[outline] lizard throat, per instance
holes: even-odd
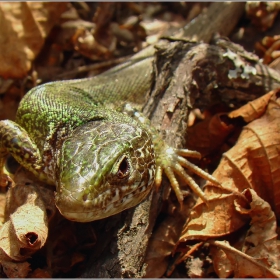
[[[56,203],[57,207],[62,215],[66,218],[73,221],[82,222],[88,222],[105,218],[116,214],[124,210],[135,206],[141,202],[148,194],[153,186],[154,180],[150,179],[148,184],[141,183],[135,188],[131,188],[131,186],[123,186],[114,190],[108,190],[101,194],[97,197],[91,200],[85,200],[82,204],[70,194],[64,193],[63,195],[56,193],[55,198]],[[75,205],[76,203],[76,207],[72,207]]]

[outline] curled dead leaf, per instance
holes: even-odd
[[[229,135],[239,126],[234,120],[241,117],[247,124],[263,115],[267,107],[269,101],[271,97],[279,91],[279,89],[272,91],[261,97],[249,102],[245,105],[235,110],[228,113],[219,113],[212,116],[209,116],[202,121],[193,126],[189,127],[188,130],[187,145],[189,149],[198,151],[204,156],[209,154],[218,149],[220,149],[223,144]],[[197,141],[198,138],[201,141]]]
[[[7,261],[15,261],[22,262],[28,258],[45,244],[48,234],[48,222],[56,212],[53,195],[53,191],[45,188],[45,187],[33,183],[29,173],[21,169],[16,175],[17,182],[15,187],[9,189],[6,196],[5,222],[0,231],[0,262]]]
[[[245,105],[229,113],[228,116],[230,118],[234,118],[241,117],[245,120],[244,121],[248,123],[262,116],[264,113],[266,109],[271,97],[279,91],[279,89],[272,91],[254,100],[249,102]]]
[[[205,193],[208,198],[207,204],[198,199],[184,228],[178,244],[182,247],[186,241],[194,239],[201,240],[207,240],[232,233],[244,226],[251,219],[251,226],[247,234],[242,253],[234,248],[227,250],[219,248],[219,253],[215,252],[216,273],[221,277],[233,276],[238,277],[274,277],[279,275],[279,246],[276,231],[276,218],[271,208],[275,211],[276,217],[280,218],[280,170],[279,148],[280,143],[279,106],[279,90],[275,90],[252,104],[246,106],[252,108],[248,111],[243,108],[239,110],[239,114],[247,120],[251,120],[260,115],[260,117],[250,122],[243,130],[235,146],[224,154],[219,166],[213,175],[223,184],[219,187],[207,183],[205,187]],[[244,262],[249,265],[241,272],[236,272],[236,262],[240,268],[244,266]],[[236,110],[231,116],[238,117]]]
[[[220,190],[211,187],[210,183],[204,187],[210,201],[213,194],[212,190],[216,191],[220,193],[231,191],[232,192],[241,192],[247,188],[251,188],[255,190],[260,197],[270,203],[278,218],[280,217],[280,160],[279,156],[280,142],[280,127],[279,120],[280,116],[279,91],[274,91],[270,99],[265,113],[259,118],[249,123],[243,130],[235,146],[230,150],[224,154],[219,166],[213,174],[222,184]]]
[[[44,202],[41,198],[37,188],[31,185],[20,185],[20,184],[15,187],[10,189],[7,195],[6,214],[7,220],[1,229],[0,234],[0,247],[8,257],[14,260],[21,261],[26,259],[45,244],[48,234],[48,218],[46,208]],[[49,195],[52,197],[53,193],[49,190]],[[45,190],[44,193],[47,194],[48,190]]]
[[[19,270],[28,258],[40,249],[43,249],[43,255],[45,256],[47,265],[43,271],[32,272],[30,275],[46,275],[52,275],[61,271],[66,273],[78,264],[83,263],[87,255],[94,245],[96,240],[95,233],[90,223],[74,223],[63,218],[58,212],[55,207],[53,190],[44,185],[40,185],[29,172],[21,169],[15,174],[16,185],[7,192],[6,214],[5,212],[6,220],[0,231],[0,263],[7,266],[8,273],[12,273],[9,269],[17,269],[17,264]],[[27,269],[26,273],[30,272]]]

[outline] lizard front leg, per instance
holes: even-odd
[[[38,178],[44,180],[46,179],[42,171],[44,166],[42,160],[41,155],[36,145],[33,141],[29,136],[25,129],[20,126],[16,123],[9,120],[0,121],[0,175],[3,187],[6,181],[7,184],[7,178],[4,172],[4,167],[7,155],[10,154],[17,160],[17,162],[30,171]]]
[[[156,157],[156,168],[155,187],[157,188],[161,185],[162,177],[162,173],[164,172],[168,178],[173,189],[180,204],[182,204],[184,197],[183,195],[184,193],[180,188],[178,181],[175,175],[176,174],[183,179],[196,194],[205,202],[207,202],[205,195],[201,189],[197,184],[192,178],[185,170],[184,167],[190,170],[201,177],[211,182],[216,185],[221,185],[214,177],[190,162],[184,157],[200,158],[201,157],[200,153],[186,149],[178,149],[171,147],[165,143],[158,131],[152,126],[149,119],[144,116],[141,112],[139,112],[129,104],[124,104],[123,112],[136,119],[149,131],[153,139]]]

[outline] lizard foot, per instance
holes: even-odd
[[[214,177],[190,162],[184,157],[188,157],[201,158],[200,153],[186,149],[178,149],[172,148],[167,146],[161,153],[161,156],[159,157],[156,172],[155,185],[157,189],[160,185],[162,180],[162,173],[164,172],[168,178],[180,204],[182,204],[184,197],[184,191],[181,190],[178,182],[175,176],[175,174],[182,178],[197,195],[205,202],[207,202],[207,198],[206,198],[204,193],[198,185],[192,178],[191,176],[187,174],[184,168],[186,168],[190,170],[196,174],[209,181],[216,185],[221,185]]]
[[[167,176],[175,193],[180,204],[182,205],[183,200],[185,191],[181,190],[178,182],[175,176],[175,173],[184,180],[197,195],[205,202],[207,202],[207,198],[206,198],[204,193],[190,175],[188,175],[184,169],[185,167],[205,179],[211,182],[216,185],[220,185],[220,183],[212,176],[187,160],[185,157],[201,158],[200,153],[186,149],[176,149],[171,147],[166,144],[158,133],[158,131],[151,125],[150,120],[146,118],[143,114],[135,109],[129,104],[125,104],[123,111],[124,112],[133,118],[138,120],[141,124],[145,126],[153,137],[153,141],[155,145],[157,168],[156,167],[155,186],[157,189],[160,187],[162,179],[162,173],[164,172]]]

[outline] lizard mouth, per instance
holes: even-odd
[[[62,215],[69,220],[80,222],[88,222],[105,218],[116,214],[124,210],[132,207],[138,204],[147,196],[151,189],[153,182],[149,183],[151,184],[145,185],[140,185],[135,189],[125,195],[121,194],[120,188],[124,190],[127,187],[123,186],[115,189],[113,196],[112,194],[112,190],[108,190],[104,192],[97,197],[89,200],[87,196],[83,195],[82,199],[78,199],[73,197],[72,193],[65,193],[68,191],[61,193],[55,193],[55,202],[57,207]]]

